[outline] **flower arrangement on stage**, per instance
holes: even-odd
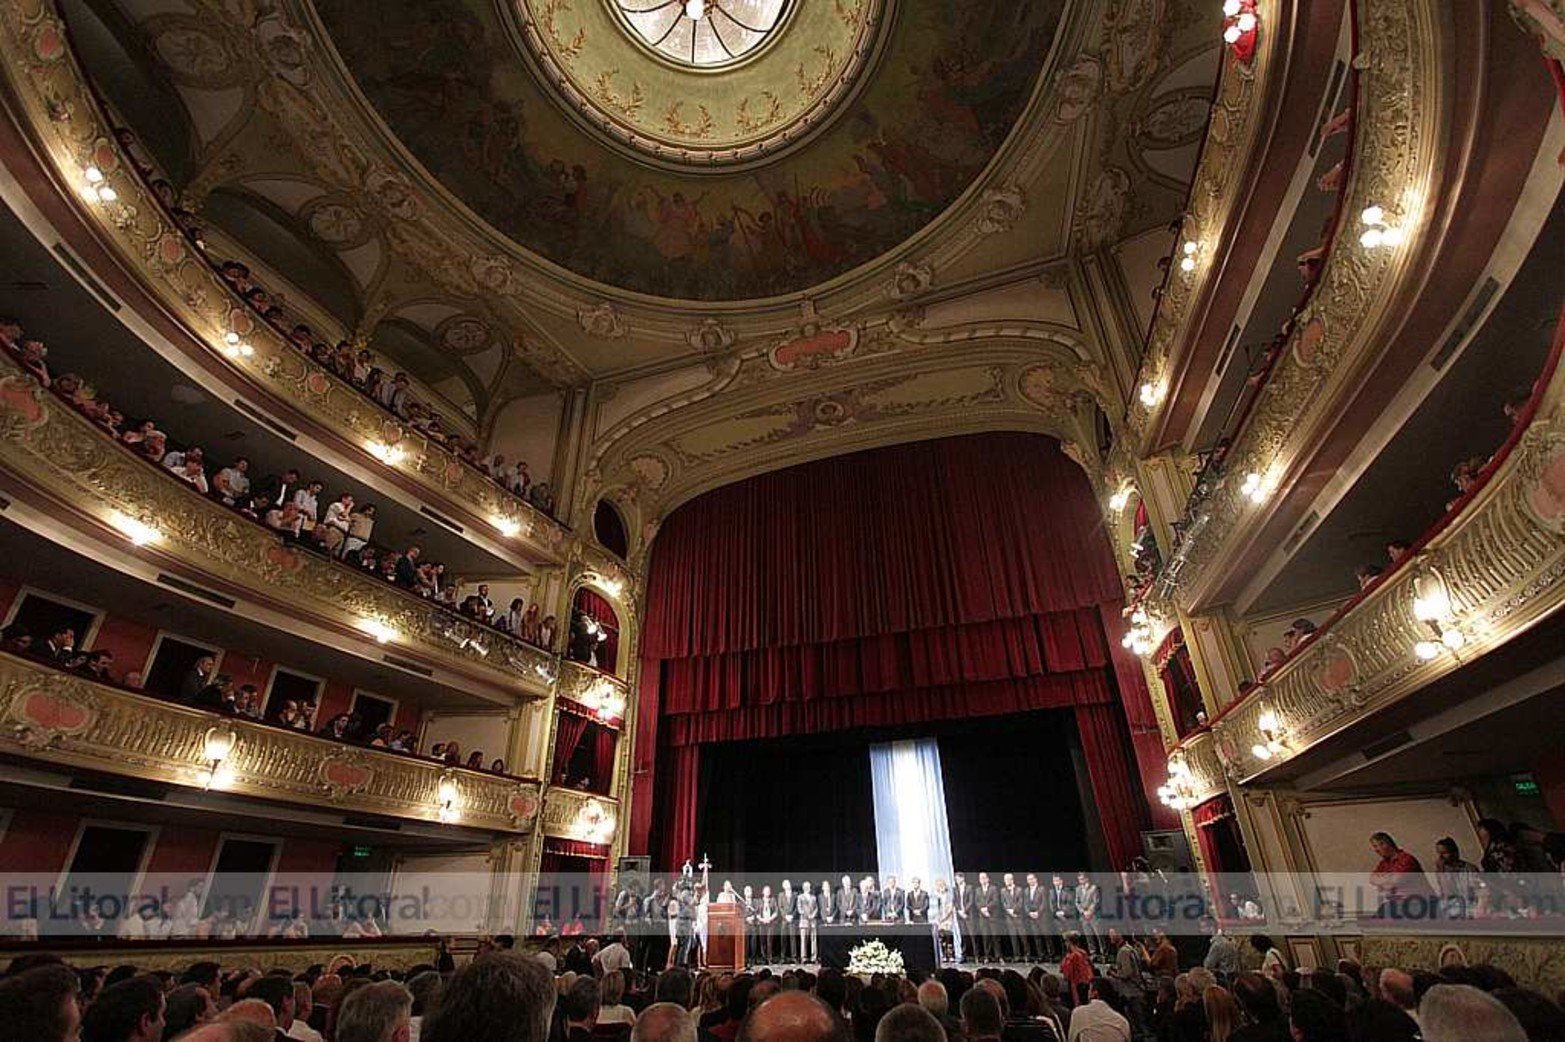
[[[859,974],[903,975],[905,971],[903,958],[900,951],[889,949],[882,941],[874,940],[863,943],[851,950],[847,973]]]

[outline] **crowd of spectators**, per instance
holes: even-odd
[[[240,455],[220,466],[198,445],[177,447],[152,418],[128,425],[123,414],[75,373],[52,375],[47,364],[47,350],[42,341],[29,337],[14,319],[0,317],[0,346],[10,353],[36,380],[142,458],[216,502],[265,527],[291,545],[318,552],[524,642],[552,648],[557,627],[553,615],[539,618],[538,604],[527,608],[517,599],[506,613],[497,613],[484,584],[473,594],[463,598],[441,562],[426,559],[417,543],[397,551],[372,544],[377,505],[357,502],[351,492],[328,495],[321,480],[305,478],[296,467],[258,480],[251,473],[251,461]]]
[[[286,699],[268,710],[259,689],[252,683],[237,684],[231,675],[216,671],[216,659],[208,655],[197,658],[172,691],[147,691],[142,673],[134,670],[121,676],[114,672],[114,652],[108,648],[91,650],[79,647],[75,630],[65,625],[44,637],[34,635],[15,622],[0,633],[0,650],[26,657],[94,681],[173,701],[190,707],[337,741],[421,756],[417,732],[385,722],[370,727],[358,711],[338,713],[316,727],[317,704],[312,700]],[[477,771],[504,774],[508,772],[503,758],[486,759],[482,750],[473,750],[464,755],[458,742],[433,743],[427,758]]]
[[[442,941],[430,960],[400,971],[341,956],[301,972],[200,960],[179,973],[127,965],[76,968],[47,953],[17,957],[0,980],[0,1024],[28,1042],[671,1042],[1322,1042],[1551,1042],[1565,1033],[1565,1012],[1551,997],[1520,986],[1497,966],[1467,965],[1458,950],[1448,949],[1439,968],[1366,967],[1348,958],[1329,968],[1291,969],[1271,947],[1263,967],[1180,968],[1176,958],[1136,967],[1124,948],[1107,971],[1088,964],[1086,973],[986,968],[971,973],[951,966],[928,976],[850,975],[838,969],[697,973],[678,967],[652,974],[635,967],[622,938],[553,938],[533,952],[516,951],[511,937],[482,941],[474,957],[460,966]]]

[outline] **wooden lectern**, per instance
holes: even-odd
[[[736,903],[714,903],[708,904],[708,943],[707,962],[709,970],[740,972],[746,967],[746,934],[742,906]]]

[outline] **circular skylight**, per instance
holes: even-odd
[[[790,0],[619,0],[613,0],[630,31],[663,58],[690,67],[707,69],[716,68],[739,61],[765,43],[780,27]]]

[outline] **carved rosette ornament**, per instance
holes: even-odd
[[[898,264],[887,287],[887,294],[892,300],[902,301],[916,296],[929,289],[933,282],[933,268],[927,263],[915,264],[905,261]]]
[[[975,227],[979,234],[987,236],[1006,233],[1013,229],[1026,211],[1026,197],[1022,189],[1012,182],[1001,186],[985,189],[981,196],[978,214],[975,218]]]
[[[624,337],[627,331],[625,321],[612,302],[603,302],[596,305],[579,308],[577,312],[577,321],[582,330],[591,336],[608,340],[616,340]]]

